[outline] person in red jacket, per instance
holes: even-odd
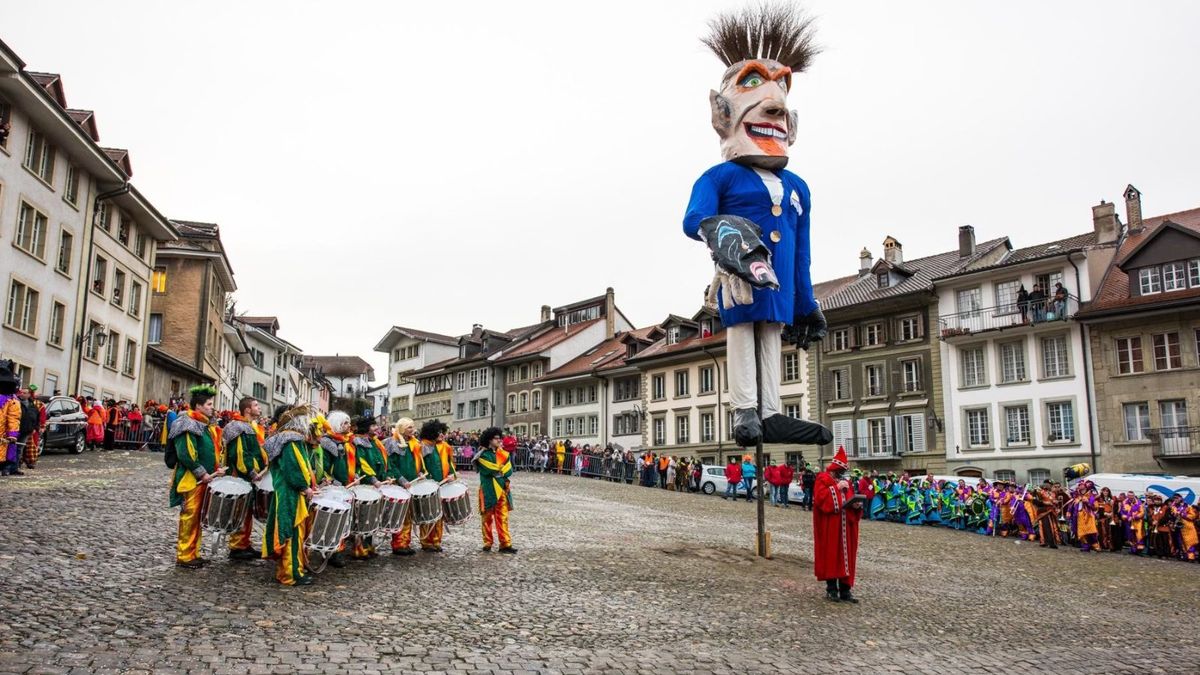
[[[727,481],[727,485],[724,499],[736,498],[736,492],[737,486],[742,482],[742,471],[736,456],[730,456],[729,462],[725,468],[725,476]]]
[[[763,468],[763,478],[766,482],[768,491],[769,503],[773,506],[777,506],[777,493],[775,475],[777,466],[769,464]]]
[[[789,465],[782,462],[775,467],[775,485],[778,492],[777,504],[781,505],[785,508],[790,508],[789,493],[789,487],[794,479],[794,469]]]
[[[855,578],[859,523],[863,512],[861,500],[851,501],[855,493],[854,484],[846,478],[848,463],[844,449],[840,446],[825,472],[818,473],[815,480],[813,500],[814,573],[817,578],[826,582],[827,600],[857,603],[851,592]]]

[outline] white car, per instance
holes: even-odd
[[[725,476],[725,465],[702,465],[701,489],[704,494],[710,495],[715,494],[722,496],[726,495],[727,483]],[[735,489],[735,495],[745,498],[745,491],[741,482]],[[768,497],[765,489],[769,486],[764,486],[764,500]],[[757,480],[752,485],[752,491],[757,486]]]

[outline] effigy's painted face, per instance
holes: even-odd
[[[768,169],[778,169],[786,166],[788,159],[788,147],[794,143],[796,136],[797,112],[788,110],[786,98],[791,85],[791,69],[778,62],[767,59],[739,61],[727,69],[723,77],[720,90],[710,92],[713,127],[720,137],[722,153],[725,160]]]

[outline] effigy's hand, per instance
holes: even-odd
[[[699,226],[699,235],[708,246],[712,258],[719,269],[754,287],[779,289],[779,282],[771,263],[771,251],[763,241],[761,228],[752,221],[739,216],[717,215],[704,219]],[[743,301],[735,304],[748,304]]]
[[[753,303],[753,291],[751,285],[746,281],[726,271],[717,264],[714,269],[714,277],[710,286],[709,299],[714,305],[716,301],[716,291],[719,287],[722,307],[728,310],[735,306]]]
[[[796,318],[791,325],[784,327],[782,335],[783,339],[801,349],[808,350],[813,342],[818,342],[826,337],[828,330],[827,322],[819,306],[811,312],[803,317]]]

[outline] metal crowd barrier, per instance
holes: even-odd
[[[114,446],[128,449],[162,451],[162,421],[144,421],[135,428],[126,422],[116,428],[114,434]]]

